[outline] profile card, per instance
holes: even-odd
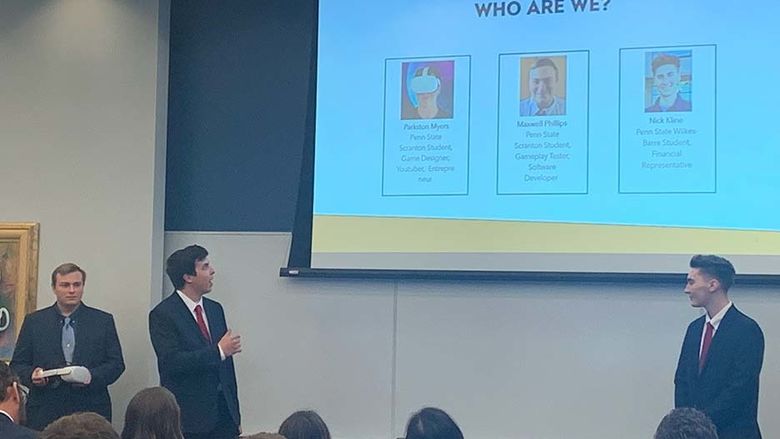
[[[620,49],[619,146],[619,192],[624,193],[712,193],[716,191],[716,45]]]
[[[497,191],[498,195],[527,194],[584,194],[588,192],[588,157],[589,51],[571,51],[566,52],[499,55]]]
[[[382,196],[410,195],[464,195],[468,194],[470,101],[470,56],[450,56],[430,58],[386,59],[385,65],[384,141],[383,154]]]

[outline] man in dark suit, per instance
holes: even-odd
[[[82,411],[93,411],[111,420],[111,403],[107,387],[118,379],[125,369],[120,343],[112,315],[88,306],[82,302],[86,273],[75,264],[65,263],[53,270],[51,281],[56,300],[55,304],[26,316],[21,329],[10,365],[20,378],[23,384],[31,388],[27,409],[30,427],[41,431],[51,422],[63,416]],[[39,375],[45,370],[62,368],[68,366],[81,366],[87,369],[86,376],[78,382],[67,382],[57,377],[44,378]]]
[[[37,437],[36,432],[32,430],[19,425],[24,419],[24,407],[26,400],[26,390],[20,384],[17,376],[6,363],[0,360],[0,438],[7,439],[33,439]]]
[[[728,298],[727,293],[733,282],[735,271],[733,265],[722,257],[710,255],[697,255],[691,259],[685,292],[689,297],[692,306],[705,308],[706,314],[692,322],[688,327],[683,343],[675,376],[675,407],[692,407],[700,410],[710,417],[717,428],[719,439],[760,439],[761,435],[757,419],[759,386],[759,377],[763,361],[764,345],[763,333],[756,322],[738,310]]]
[[[157,358],[161,384],[174,394],[181,409],[183,433],[186,439],[209,439],[236,438],[240,432],[240,414],[234,365],[232,355],[241,352],[240,335],[228,330],[222,305],[203,296],[212,290],[215,271],[210,263],[206,249],[195,244],[172,253],[166,264],[166,271],[176,291],[157,305],[149,314],[149,329],[152,342]]]

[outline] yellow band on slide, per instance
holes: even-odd
[[[509,221],[455,220],[380,217],[314,215],[312,251],[322,253],[359,252],[363,253],[382,252],[426,253],[431,252],[529,252],[552,253],[604,253],[627,254],[647,253],[674,254],[711,253],[737,255],[780,255],[780,232],[667,227],[606,225]]]

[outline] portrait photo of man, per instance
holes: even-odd
[[[519,113],[521,117],[557,115],[566,115],[565,97],[566,93],[566,73],[565,69],[566,63],[566,56],[556,56],[552,57],[544,57],[520,58],[520,96]]]
[[[692,58],[690,50],[669,52],[650,52],[646,53],[645,103],[645,113],[666,112],[688,112],[692,111],[691,96],[691,72]]]
[[[453,95],[454,61],[409,62],[402,63],[402,83],[401,92],[402,96],[401,115],[401,120],[424,119],[449,119],[453,117]]]

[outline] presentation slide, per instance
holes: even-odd
[[[312,268],[435,270],[615,272],[684,272],[691,254],[714,253],[731,257],[740,273],[780,274],[780,131],[777,126],[780,62],[778,54],[780,3],[764,0],[746,4],[664,0],[637,2],[622,0],[531,0],[488,2],[449,0],[370,2],[351,0],[319,0],[318,30]]]

